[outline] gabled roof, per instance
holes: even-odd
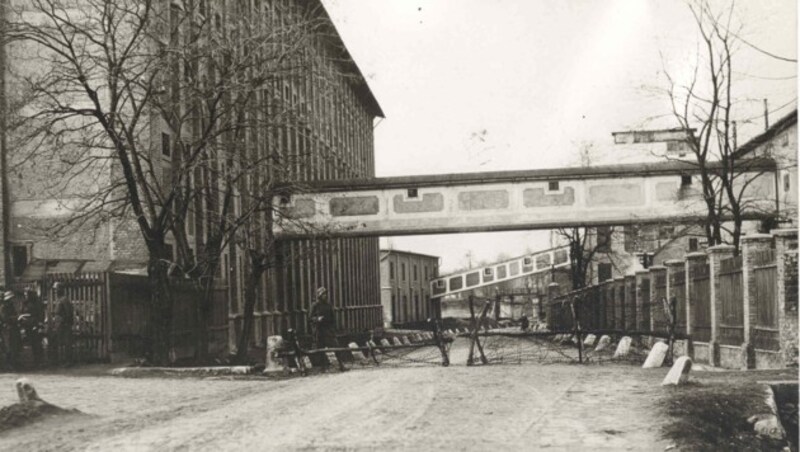
[[[777,135],[797,123],[797,118],[798,110],[795,108],[792,112],[777,121],[764,132],[761,134],[756,136],[738,148],[735,153],[735,157],[742,157],[758,148],[761,145],[771,140]]]
[[[381,254],[380,259],[383,260],[387,257],[392,254],[403,254],[430,258],[439,260],[439,256],[430,255],[416,252],[399,250],[391,249],[380,249]]]
[[[355,77],[351,77],[350,80],[356,94],[365,105],[368,112],[374,116],[381,117],[385,116],[377,100],[371,90],[362,72],[347,49],[330,16],[324,6],[321,0],[315,0],[317,7],[313,10],[318,13],[329,26],[331,31],[329,37],[333,39],[331,50],[339,53],[339,61],[348,70],[352,72]]]

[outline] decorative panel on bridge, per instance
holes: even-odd
[[[637,224],[665,221],[697,220],[705,217],[705,205],[702,200],[700,182],[696,167],[686,162],[661,162],[661,163],[578,168],[400,177],[357,180],[316,182],[293,193],[287,187],[273,201],[276,212],[275,232],[278,239],[320,235],[333,236],[379,236],[556,228],[560,227]],[[760,218],[775,208],[774,161],[760,160],[747,166],[753,175],[742,204],[748,206],[747,218]]]
[[[561,247],[532,254],[488,265],[438,277],[430,282],[432,296],[437,298],[479,288],[522,277],[549,271],[555,268],[569,267],[568,247]]]

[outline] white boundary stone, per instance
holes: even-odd
[[[620,340],[615,352],[613,356],[615,358],[627,356],[630,352],[632,338],[628,336],[623,336]]]
[[[267,337],[267,346],[264,373],[282,372],[285,367],[281,362],[282,360],[277,355],[278,350],[282,347],[284,342],[282,336],[277,335]]]
[[[680,385],[685,383],[688,381],[689,373],[692,367],[692,360],[686,356],[680,356],[675,362],[661,384],[664,385]]]
[[[608,335],[604,335],[602,336],[601,336],[595,348],[596,353],[605,349],[609,346],[611,340],[609,336]]]
[[[667,344],[663,342],[656,342],[653,346],[648,355],[642,367],[643,368],[657,368],[662,366],[667,352],[669,348]]]

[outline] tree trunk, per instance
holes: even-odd
[[[254,322],[254,310],[257,299],[257,288],[267,267],[261,264],[260,259],[252,258],[249,273],[245,281],[244,294],[243,321],[242,327],[237,340],[237,344],[236,361],[240,363],[245,362],[249,348],[249,341],[252,334]]]
[[[172,298],[169,285],[168,264],[162,257],[166,251],[163,243],[150,244],[150,257],[148,263],[148,280],[150,291],[150,318],[151,328],[150,357],[154,365],[166,365],[170,363],[170,353],[172,346],[171,336],[172,324]]]
[[[215,280],[214,276],[220,264],[221,246],[221,240],[217,234],[209,238],[204,252],[205,258],[205,264],[202,272],[197,279],[202,290],[202,294],[197,300],[194,311],[194,316],[195,358],[197,362],[202,363],[208,361],[209,351],[209,338],[210,316],[211,308],[214,302],[214,298]]]
[[[210,313],[214,295],[215,284],[214,273],[214,266],[209,266],[212,270],[208,271],[209,274],[201,277],[201,287],[202,293],[195,307],[195,358],[198,363],[203,363],[208,361],[209,351],[209,333]]]

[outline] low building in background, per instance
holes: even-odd
[[[394,250],[381,250],[380,263],[381,291],[381,303],[383,307],[383,318],[385,327],[393,327],[426,321],[435,312],[430,298],[430,280],[438,276],[438,270],[440,257],[413,252]]]

